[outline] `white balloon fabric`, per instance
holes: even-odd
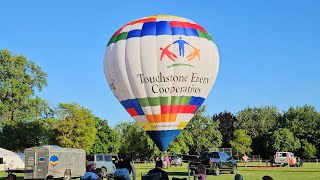
[[[219,57],[217,47],[213,40],[207,31],[199,25],[185,18],[175,16],[163,15],[157,15],[143,18],[133,21],[123,26],[113,35],[108,44],[105,51],[104,64],[104,72],[110,88],[116,97],[127,111],[147,133],[154,141],[161,151],[166,150],[171,141],[178,136],[201,105],[209,93],[216,79],[219,67]]]

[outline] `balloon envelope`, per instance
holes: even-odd
[[[192,21],[181,17],[165,15],[157,15],[143,18],[133,21],[125,25],[115,32],[109,41],[105,50],[104,65],[104,72],[110,88],[121,104],[154,141],[161,151],[166,150],[170,143],[184,128],[204,101],[211,89],[215,81],[218,72],[219,64],[219,57],[217,47],[213,40],[207,31],[199,25]]]

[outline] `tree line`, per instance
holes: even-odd
[[[90,110],[76,103],[61,103],[56,107],[51,107],[47,101],[37,96],[36,91],[41,92],[47,84],[47,74],[35,63],[22,55],[13,55],[7,50],[0,50],[0,147],[19,152],[23,152],[25,148],[50,144],[64,147],[85,149],[87,153],[120,153],[148,159],[159,153],[159,149],[136,122],[126,122],[118,124],[114,127],[110,127],[107,120],[94,116]],[[239,152],[259,155],[263,158],[268,158],[278,151],[293,151],[296,155],[306,158],[314,158],[319,157],[320,137],[320,113],[313,106],[306,105],[298,107],[291,107],[282,112],[274,106],[248,107],[234,114],[227,111],[207,116],[205,106],[200,108],[180,135],[173,140],[168,149],[169,152],[177,154],[198,154],[211,148],[236,148]]]

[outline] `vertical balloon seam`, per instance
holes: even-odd
[[[159,60],[158,62],[159,53],[158,44],[158,40],[156,36],[156,42],[155,40],[156,44],[156,56],[157,54],[156,58],[157,57],[156,61],[157,65],[157,74],[159,74]],[[163,122],[161,121],[164,116],[161,111],[161,99],[163,98],[160,98],[161,96],[159,91],[159,101],[160,117],[160,122]],[[157,29],[158,31],[157,26],[157,20],[159,19],[156,19],[156,23],[155,30],[157,35]],[[158,86],[160,87],[160,82],[158,82]]]
[[[182,104],[182,100],[184,99],[185,95],[185,93],[183,93],[180,99],[181,99],[179,104]],[[188,108],[188,106],[186,107],[179,106],[178,108],[178,112],[182,112],[179,110],[182,108]],[[185,25],[183,24],[181,24],[183,28],[183,29],[185,32],[186,35],[187,33],[185,27]],[[185,36],[186,39],[189,39],[188,36]],[[186,67],[189,69],[192,67],[188,66]],[[183,130],[183,128],[180,129]]]
[[[126,65],[125,67],[127,74],[126,74],[128,79],[129,85],[132,92],[131,92],[133,95],[132,99],[135,103],[134,99],[137,95],[137,94],[136,90],[132,84],[133,80],[132,82],[131,79],[129,75],[130,68],[128,68],[127,51],[128,42],[126,39],[125,46],[125,63],[126,61],[125,65]],[[138,112],[137,105],[132,103],[132,106],[135,111],[136,111],[135,115],[138,116],[142,113]],[[131,27],[129,27],[130,29],[134,26],[132,25],[128,25]],[[133,118],[135,117],[129,113]],[[139,123],[138,121],[137,123]]]
[[[145,88],[146,96],[146,100],[148,103],[148,107],[146,108],[149,108],[151,113],[152,111],[151,104],[148,97],[146,85],[144,84],[143,83],[144,90]],[[139,39],[139,43],[140,47],[139,49],[140,55],[140,60],[142,60],[141,51],[142,47],[141,36]],[[147,114],[145,114],[145,116],[148,122],[148,126],[149,125],[153,123],[154,123],[154,119],[154,118],[151,119],[153,122],[150,122],[148,118],[147,119]],[[143,66],[141,61],[140,66],[141,66],[141,70],[143,73]],[[151,129],[151,127],[146,127],[146,129],[150,129],[149,128]],[[143,29],[144,22],[143,24],[141,29]],[[141,31],[142,33],[142,30]]]

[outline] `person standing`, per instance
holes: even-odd
[[[245,154],[244,154],[242,158],[243,162],[245,167],[247,167],[247,165],[249,157]]]

